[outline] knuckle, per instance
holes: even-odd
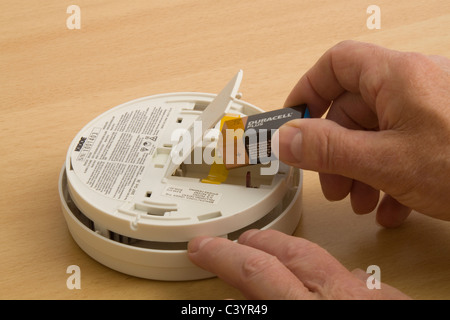
[[[339,51],[341,50],[346,51],[351,48],[356,47],[354,46],[358,45],[358,42],[353,40],[343,40],[341,41],[340,41],[331,48],[332,51]]]
[[[299,261],[303,261],[309,257],[316,257],[321,254],[322,254],[326,251],[315,243],[299,238],[300,241],[286,243],[283,252],[283,261],[289,261],[289,264],[295,264],[299,262]]]
[[[320,139],[320,143],[318,145],[319,150],[317,150],[317,154],[318,158],[317,160],[317,164],[321,172],[330,173],[334,173],[336,165],[341,161],[338,154],[335,149],[340,147],[335,145],[339,139],[336,139],[337,132],[332,132],[327,128],[324,129],[318,139]]]
[[[416,82],[421,83],[424,76],[429,72],[430,68],[434,67],[433,61],[426,56],[422,54],[413,52],[408,52],[397,56],[397,60],[394,62],[393,67],[397,74],[404,77],[403,82],[404,84],[413,86]]]
[[[267,254],[261,254],[252,254],[246,257],[243,262],[242,267],[242,277],[244,281],[250,281],[259,276],[261,276],[274,267],[279,263],[278,259],[274,256]]]

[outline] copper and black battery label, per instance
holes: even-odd
[[[280,109],[250,116],[231,120],[225,122],[222,131],[224,142],[224,148],[223,152],[225,165],[227,169],[253,164],[257,164],[261,163],[265,164],[276,159],[271,150],[272,141],[272,137],[278,128],[287,122],[295,119],[309,117],[308,107],[304,104],[298,106]],[[233,134],[233,139],[230,139],[230,132],[226,130],[234,130]],[[241,138],[243,143],[238,143]],[[227,134],[229,140],[227,143]]]

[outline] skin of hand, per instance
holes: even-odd
[[[279,134],[279,159],[294,166],[320,172],[322,190],[329,200],[343,200],[350,192],[352,207],[356,213],[369,213],[377,207],[377,221],[388,228],[400,225],[413,209],[439,219],[450,220],[450,186],[448,179],[450,168],[450,114],[448,110],[450,75],[450,61],[443,57],[397,52],[369,44],[347,41],[330,48],[300,80],[286,100],[285,106],[307,103],[313,119],[295,120],[283,126],[275,135]],[[188,243],[188,255],[193,263],[215,274],[251,299],[410,299],[405,294],[385,284],[381,284],[381,289],[369,289],[366,282],[369,275],[361,270],[349,271],[324,249],[304,239],[287,235],[273,230],[249,230],[241,235],[237,242],[215,237],[196,237]],[[378,205],[380,190],[385,192],[384,199]],[[326,119],[318,119],[326,113]]]
[[[322,189],[326,198],[333,201],[341,200],[349,194],[354,212],[361,214],[369,213],[377,207],[377,222],[386,227],[398,227],[407,217],[412,209],[438,219],[450,220],[450,114],[449,110],[450,92],[450,60],[444,57],[394,51],[371,44],[345,41],[328,50],[308,72],[301,78],[286,100],[285,107],[307,102],[312,117],[316,119],[300,119],[289,122],[277,132],[279,141],[279,157],[282,161],[297,167],[319,172]],[[380,189],[385,194],[379,205]],[[326,119],[317,119],[326,113]]]
[[[189,242],[188,249],[190,259],[199,266],[217,275],[226,282],[240,290],[247,299],[297,299],[308,300],[319,299],[342,300],[359,299],[409,299],[409,297],[391,286],[381,283],[380,289],[369,289],[366,281],[370,275],[359,269],[350,272],[324,249],[309,241],[273,230],[248,230],[241,235],[237,243],[224,238],[198,237]]]

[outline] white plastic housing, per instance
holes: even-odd
[[[217,130],[209,132],[194,149],[186,162],[176,169],[174,175],[167,176],[166,172],[172,163],[171,152],[175,142],[172,135],[177,129],[188,129],[217,95],[198,93],[172,93],[141,98],[118,106],[104,113],[86,125],[72,141],[59,180],[59,191],[64,215],[73,238],[86,253],[106,266],[124,273],[144,278],[160,280],[188,280],[206,278],[213,275],[197,267],[189,261],[186,250],[188,241],[198,235],[221,236],[235,241],[243,231],[253,228],[265,229],[272,228],[291,234],[295,229],[301,216],[302,171],[280,163],[275,175],[260,175],[261,164],[230,170],[227,180],[221,184],[208,184],[200,181],[208,176],[210,165],[204,162],[195,164],[204,155],[212,152],[217,141]],[[226,113],[249,115],[263,112],[256,107],[232,96]],[[246,172],[251,171],[252,187],[246,185]]]

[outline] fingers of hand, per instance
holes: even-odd
[[[195,264],[215,274],[228,283],[237,288],[249,299],[312,299],[314,296],[302,283],[297,277],[293,274],[274,256],[263,251],[236,243],[223,238],[203,238],[194,238],[188,245],[189,257]]]
[[[367,277],[361,272],[355,274],[350,272],[326,251],[315,244],[303,239],[290,236],[274,230],[249,230],[241,235],[237,243],[221,238],[197,237],[190,242],[188,248],[190,259],[199,266],[216,274],[225,281],[242,291],[247,298],[256,299],[349,299],[398,298],[403,299],[407,297],[397,290],[383,284],[383,290],[369,290],[366,281]]]
[[[351,203],[353,211],[358,214],[366,214],[372,212],[377,206],[379,199],[379,194],[380,194],[379,190],[375,189],[368,185],[357,180],[353,180],[352,187],[350,194]]]
[[[377,222],[381,225],[388,228],[394,228],[400,226],[404,222],[411,212],[411,208],[405,206],[389,195],[385,194],[377,209]]]
[[[368,289],[367,280],[370,275],[361,270],[354,272],[349,271],[325,250],[317,245],[301,238],[290,236],[274,230],[249,230],[241,235],[238,241],[242,244],[258,249],[263,250],[268,253],[274,255],[291,271],[299,278],[310,291],[317,293],[314,297],[325,299],[408,299],[410,298],[398,290],[382,282],[381,289],[374,290]]]
[[[349,297],[352,293],[345,291],[349,287],[358,291],[366,287],[356,278],[352,274],[324,249],[315,244],[304,239],[290,236],[274,230],[257,231],[253,230],[245,233],[239,238],[239,242],[246,245],[266,252],[277,257],[310,291],[318,293],[320,298],[337,298],[340,294],[340,298]]]
[[[358,214],[363,214],[371,212],[376,208],[379,200],[379,190],[375,189],[369,185],[340,175],[326,174],[320,173],[319,175],[322,191],[326,198],[331,201],[336,201],[344,199],[349,193],[350,195],[351,203],[353,211]]]
[[[392,170],[398,169],[391,165],[386,166],[386,162],[392,157],[392,144],[396,142],[395,134],[391,132],[378,132],[355,130],[350,130],[341,126],[333,121],[322,119],[298,119],[289,122],[281,127],[273,136],[273,140],[278,139],[278,156],[280,160],[291,165],[305,169],[324,173],[337,174],[368,183],[379,189],[385,185],[385,177],[392,177]],[[388,134],[392,136],[387,139]]]
[[[386,60],[386,56],[389,50],[370,44],[351,41],[344,41],[333,47],[325,53],[309,71],[301,78],[288,97],[284,106],[290,106],[302,103],[308,103],[310,106],[310,112],[313,117],[319,117],[325,113],[331,101],[337,98],[344,92],[361,93],[367,103],[374,105],[377,93],[385,76],[385,72],[389,70],[385,68]]]
[[[319,177],[322,190],[323,194],[324,194],[325,198],[331,201],[338,201],[344,199],[350,192],[352,188],[353,179],[339,175],[335,174],[319,173]]]
[[[237,243],[221,238],[208,238],[202,237],[194,239],[189,243],[189,257],[197,265],[217,275],[228,283],[239,289],[247,298],[258,299],[289,299],[344,298],[352,296],[352,288],[358,291],[364,289],[364,285],[322,248],[306,240],[289,236],[273,230],[260,231],[252,230],[243,234]]]

